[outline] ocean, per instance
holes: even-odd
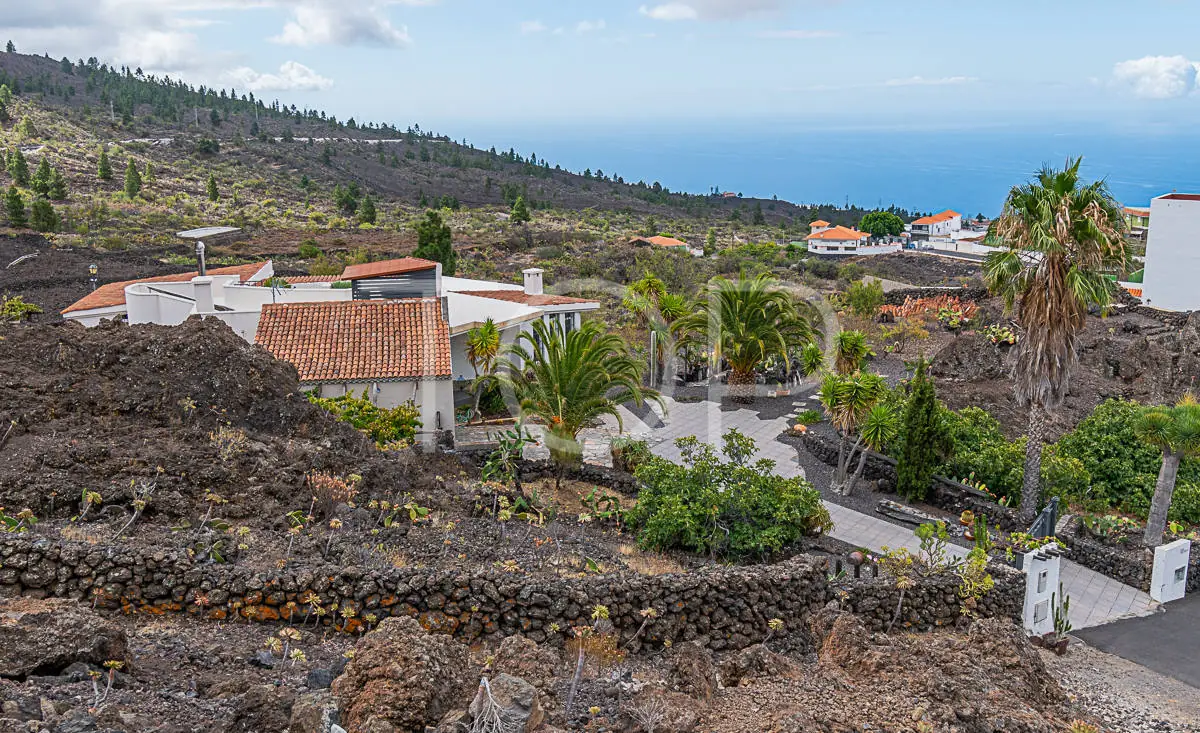
[[[1151,128],[1098,130],[1082,126],[1044,130],[1006,127],[946,130],[761,128],[746,123],[692,130],[632,125],[597,127],[494,127],[477,123],[459,124],[454,135],[480,147],[515,148],[524,155],[535,154],[577,172],[588,168],[623,177],[628,182],[657,181],[671,189],[704,194],[714,188],[762,198],[776,197],[797,203],[851,204],[867,208],[897,206],[911,211],[930,212],[952,208],[968,216],[998,214],[1009,188],[1025,181],[1045,163],[1061,166],[1068,156],[1084,156],[1083,173],[1087,179],[1106,178],[1117,200],[1129,206],[1146,206],[1152,197],[1173,191],[1200,192],[1200,133]]]

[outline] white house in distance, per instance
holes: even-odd
[[[831,226],[809,235],[806,239],[809,252],[816,254],[855,255],[876,255],[901,251],[902,245],[898,243],[871,244],[869,233],[841,226]]]
[[[923,241],[931,239],[951,238],[953,233],[962,230],[962,215],[951,210],[947,210],[940,213],[917,219],[910,225],[909,230],[914,241]]]
[[[824,220],[819,219],[810,223],[810,234],[815,234],[829,230],[833,226],[831,223]]]
[[[247,341],[259,343],[298,368],[303,385],[318,387],[323,395],[337,395],[366,389],[370,398],[382,407],[392,407],[412,399],[418,401],[426,434],[453,427],[456,396],[466,403],[461,387],[476,375],[466,356],[467,333],[490,317],[500,328],[503,343],[510,343],[539,319],[571,329],[578,327],[585,312],[599,309],[598,301],[545,294],[542,269],[525,269],[523,285],[442,276],[440,264],[414,257],[347,267],[341,275],[274,278],[272,262],[267,262],[131,281],[104,285],[63,311],[63,317],[92,327],[106,319],[121,318],[133,324],[177,325],[195,315],[219,318]],[[373,303],[408,303],[403,307],[376,309],[362,306]],[[427,357],[411,361],[416,344]]]
[[[1197,286],[1197,276],[1200,271],[1200,194],[1171,193],[1152,199],[1151,203],[1142,298],[1147,305],[1165,310],[1184,311],[1200,310],[1200,290]]]

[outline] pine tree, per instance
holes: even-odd
[[[358,218],[360,223],[375,224],[377,220],[377,211],[371,196],[367,195],[363,199],[358,211]]]
[[[8,122],[11,118],[9,107],[11,105],[12,95],[10,88],[6,85],[0,84],[0,123]]]
[[[106,150],[102,148],[99,155],[98,170],[98,176],[100,180],[105,181],[111,180],[113,174],[110,160]]]
[[[39,196],[34,199],[31,208],[30,227],[39,232],[52,232],[57,231],[59,224],[59,217],[52,204],[46,198]]]
[[[213,127],[219,127],[222,121],[220,113],[214,108],[210,112],[210,122]]]
[[[897,493],[910,499],[920,500],[928,495],[934,470],[939,463],[939,455],[945,448],[946,439],[939,406],[932,381],[927,374],[927,362],[921,358],[911,383],[911,390],[903,418],[902,439],[897,468]]]
[[[5,205],[9,226],[13,228],[22,228],[26,226],[28,222],[23,198],[15,185],[8,188],[5,198]]]
[[[16,47],[12,40],[7,41],[6,52],[8,53],[16,53]]]
[[[417,224],[418,245],[412,256],[435,261],[442,263],[443,276],[453,276],[456,270],[457,256],[453,248],[453,237],[451,229],[447,226],[436,212],[431,210],[427,212],[425,219]]]
[[[705,245],[705,255],[711,255],[715,253],[717,248],[717,236],[715,228],[709,228],[706,236]]]
[[[151,161],[147,161],[145,167],[145,171],[143,175],[143,182],[148,185],[155,181],[155,171]]]
[[[30,188],[37,194],[45,196],[49,194],[53,173],[47,156],[43,155],[40,161],[37,169],[30,182]]]
[[[67,181],[59,169],[55,168],[52,174],[48,196],[52,201],[63,201],[68,197],[69,191]]]
[[[127,169],[125,175],[125,184],[124,189],[127,197],[133,199],[137,197],[141,190],[143,181],[136,164],[131,157],[128,162]]]
[[[219,200],[220,196],[218,189],[216,180],[214,175],[210,174],[206,187],[206,193],[209,200],[215,202]]]
[[[30,173],[26,159],[21,150],[17,149],[9,154],[7,167],[14,184],[18,186],[27,186],[30,182]]]
[[[531,216],[527,206],[523,195],[519,195],[516,200],[512,208],[510,216],[510,221],[517,224],[523,224],[531,221]]]
[[[764,225],[766,222],[763,210],[760,202],[756,202],[752,222],[755,225]]]

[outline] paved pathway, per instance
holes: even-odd
[[[655,407],[654,412],[661,424],[653,427],[622,408],[625,433],[644,438],[649,442],[654,454],[676,461],[680,454],[674,442],[677,438],[694,435],[702,441],[718,444],[722,435],[731,428],[736,428],[756,441],[761,456],[776,461],[776,472],[786,477],[805,476],[804,468],[799,463],[796,449],[775,439],[787,426],[788,417],[763,421],[755,411],[744,409],[723,411],[718,404],[707,401],[684,403],[668,400],[666,413]],[[1071,622],[1076,629],[1100,625],[1122,618],[1152,613],[1159,607],[1146,593],[1064,559],[1061,580],[1071,599]],[[920,546],[911,530],[870,515],[825,502],[835,525],[830,536],[849,544],[879,551],[885,546],[916,551]],[[585,454],[589,461],[608,462],[607,442],[616,431],[614,421],[606,421],[605,427],[584,432]],[[814,398],[796,397],[796,411],[817,406]],[[967,551],[953,545],[950,550],[961,557]]]

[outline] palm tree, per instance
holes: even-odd
[[[623,306],[632,313],[654,338],[655,352],[654,356],[658,374],[665,373],[664,366],[671,349],[667,347],[671,338],[670,325],[688,312],[688,304],[683,296],[667,292],[665,284],[658,277],[647,271],[643,278],[627,286],[622,302]]]
[[[1040,469],[1047,412],[1059,408],[1068,391],[1070,376],[1077,362],[1077,344],[1090,306],[1106,306],[1111,300],[1114,289],[1103,273],[1122,268],[1126,260],[1123,214],[1104,181],[1082,184],[1079,173],[1081,159],[1068,160],[1063,170],[1044,167],[1032,182],[1011,189],[1003,211],[995,225],[994,238],[1003,249],[989,254],[983,268],[990,289],[1004,297],[1010,310],[1015,306],[1017,318],[1025,332],[1018,344],[1014,373],[1014,392],[1019,405],[1030,410],[1020,514],[1023,519],[1031,522],[1041,504]]]
[[[1146,546],[1155,547],[1161,544],[1167,521],[1178,470],[1182,459],[1200,455],[1200,405],[1190,392],[1173,407],[1159,407],[1151,408],[1142,413],[1135,428],[1140,438],[1163,451],[1163,459],[1151,504],[1144,539]]]
[[[883,401],[887,393],[886,380],[880,375],[868,372],[857,371],[849,375],[827,373],[818,392],[818,397],[833,425],[841,434],[837,465],[831,488],[848,496],[865,468],[867,449],[881,451],[887,443],[895,439],[898,428],[898,418],[893,409]],[[854,473],[849,472],[857,456],[858,462]]]
[[[501,334],[493,319],[488,318],[485,322],[469,331],[466,337],[466,356],[475,373],[475,379],[470,389],[474,392],[473,415],[479,416],[481,398],[487,386],[491,382],[493,369],[501,348]]]
[[[755,370],[771,356],[776,356],[789,364],[793,353],[813,341],[812,325],[804,318],[791,294],[778,287],[776,280],[766,273],[751,279],[740,276],[737,282],[718,276],[709,283],[704,295],[695,303],[691,312],[675,322],[672,329],[684,346],[703,344],[710,349],[714,368],[723,360],[730,368],[729,384],[731,397],[738,402],[751,402],[754,396]]]
[[[579,431],[603,414],[616,417],[620,431],[624,428],[617,406],[631,401],[640,406],[648,399],[662,404],[657,392],[641,386],[642,366],[619,336],[603,332],[597,323],[589,321],[567,334],[559,324],[548,326],[542,321],[536,321],[531,332],[523,331],[514,343],[506,347],[497,365],[497,378],[514,392],[523,414],[540,419],[546,426],[546,444],[558,469],[557,486],[566,467],[581,462],[582,448],[577,438]]]

